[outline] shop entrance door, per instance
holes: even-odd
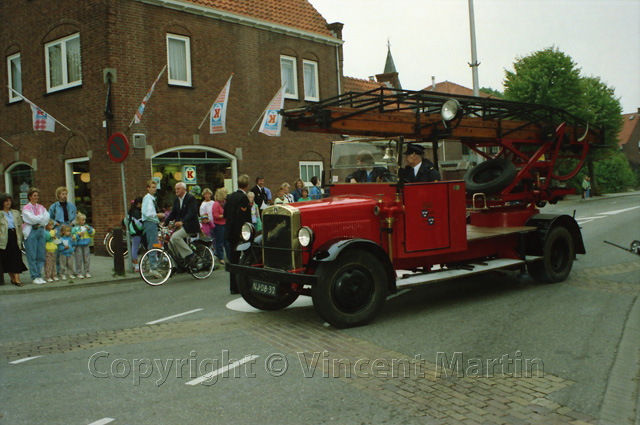
[[[66,186],[68,190],[68,200],[76,206],[78,211],[86,215],[88,224],[93,226],[92,219],[91,176],[89,166],[89,158],[77,158],[66,161]]]

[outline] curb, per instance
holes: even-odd
[[[104,281],[104,280],[88,282],[84,281],[82,282],[74,281],[74,283],[48,283],[41,285],[35,285],[31,283],[27,284],[27,286],[11,288],[15,286],[10,283],[5,283],[4,287],[9,286],[10,289],[6,289],[0,286],[0,295],[15,295],[38,292],[44,292],[70,289],[74,288],[116,284],[131,282],[138,280],[143,281],[139,276],[134,276],[116,277],[114,276],[112,280]]]

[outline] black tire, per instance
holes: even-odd
[[[161,249],[154,248],[154,249],[149,250],[144,254],[139,263],[140,274],[143,280],[148,284],[152,286],[159,286],[166,282],[172,274],[172,266],[171,259],[168,253]],[[151,265],[151,256],[155,255],[157,259],[156,267],[152,268]]]
[[[640,242],[639,240],[635,240],[631,243],[630,247],[630,251],[635,254],[640,255]]]
[[[194,278],[198,279],[204,279],[210,276],[214,269],[215,265],[215,257],[213,251],[209,247],[202,243],[195,245],[195,250],[194,252],[198,258],[195,267],[190,267],[189,271]]]
[[[113,236],[112,232],[110,232],[105,236],[104,243],[105,247],[109,255],[113,257],[114,256],[114,252],[112,246],[113,240]],[[126,258],[128,255],[128,250],[126,246],[126,237],[123,241],[124,252],[123,255]]]
[[[284,309],[293,303],[299,297],[299,293],[292,291],[290,285],[280,284],[281,293],[276,297],[262,295],[252,291],[253,279],[237,274],[236,279],[238,289],[242,297],[248,304],[257,309],[267,311],[274,311]],[[262,262],[262,258],[261,251],[256,249],[249,249],[243,253],[240,262],[241,265],[250,265]]]
[[[319,284],[312,288],[313,305],[319,315],[330,324],[340,328],[359,326],[364,325],[373,320],[383,307],[387,291],[386,271],[379,259],[372,254],[362,250],[349,250],[344,252],[334,261],[321,263],[316,272],[319,277]]]
[[[499,158],[483,162],[473,167],[465,174],[464,179],[467,193],[482,193],[489,195],[500,193],[504,189],[513,181],[517,173],[515,166],[511,161],[505,158]]]
[[[547,235],[543,248],[543,259],[528,263],[527,268],[531,276],[538,282],[555,283],[564,281],[568,276],[571,271],[573,262],[575,258],[575,248],[573,238],[570,232],[565,227],[557,226],[551,229]]]

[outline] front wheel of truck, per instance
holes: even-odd
[[[239,290],[242,297],[248,304],[257,309],[267,311],[272,311],[284,309],[293,303],[299,297],[299,293],[292,291],[290,285],[278,285],[275,291],[276,286],[271,286],[270,284],[258,282],[246,276],[237,275],[236,282]],[[242,256],[239,264],[248,266],[262,262],[262,256],[260,250],[256,249],[248,249]],[[270,294],[260,293],[257,289],[274,288],[274,294]],[[259,285],[254,285],[255,281]]]
[[[319,283],[312,290],[313,305],[320,316],[330,324],[340,328],[344,328],[364,325],[372,321],[382,308],[386,297],[387,285],[386,278],[387,274],[380,260],[372,254],[362,250],[350,250],[344,252],[334,261],[322,263],[318,266],[316,273],[319,277]]]

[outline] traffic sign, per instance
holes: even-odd
[[[118,163],[123,162],[126,158],[129,152],[129,143],[125,135],[121,133],[115,133],[111,135],[108,141],[107,148],[107,152],[109,156],[112,161]]]

